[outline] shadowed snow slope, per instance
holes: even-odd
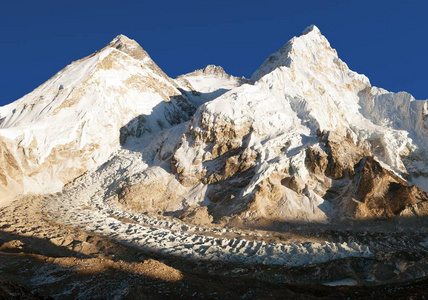
[[[118,37],[102,50],[69,66],[33,92],[12,104],[0,109],[1,127],[0,163],[6,166],[0,173],[0,180],[8,190],[15,189],[15,193],[30,192],[50,192],[58,190],[67,182],[89,170],[83,177],[81,191],[73,196],[79,198],[94,197],[93,190],[85,192],[89,181],[109,175],[110,181],[98,180],[94,190],[107,200],[119,203],[123,208],[147,213],[186,216],[198,215],[198,222],[216,222],[268,225],[274,222],[316,221],[321,222],[348,217],[369,218],[417,215],[426,215],[428,196],[419,188],[408,183],[416,183],[424,190],[427,186],[427,101],[418,101],[406,93],[392,93],[371,86],[368,78],[350,70],[317,27],[312,25],[272,55],[260,66],[249,80],[228,75],[221,67],[212,66],[181,76],[174,80],[167,77],[135,42],[123,36]]]

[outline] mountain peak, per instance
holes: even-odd
[[[322,35],[320,30],[319,29],[316,25],[313,24],[305,28],[301,35],[301,36],[304,35],[311,33],[313,33],[317,34]]]
[[[228,77],[232,75],[227,74],[223,68],[223,67],[215,65],[209,64],[211,65],[207,65],[205,68],[201,69],[198,69],[190,73],[179,76],[177,77],[192,76],[197,76],[206,75],[218,77]]]
[[[136,42],[135,41],[122,34],[120,34],[116,36],[111,42],[112,43],[116,43],[118,41],[122,41],[122,42],[126,41],[128,42],[132,41]]]
[[[123,47],[140,47],[138,43],[134,40],[129,38],[126,36],[122,34],[121,34],[117,36],[109,43],[109,46],[116,48],[120,50]]]
[[[142,60],[148,56],[147,52],[143,50],[143,49],[135,40],[131,39],[126,36],[122,34],[121,34],[117,36],[108,44],[107,48],[108,47],[114,48],[127,54],[136,59],[141,60]]]
[[[224,71],[223,67],[214,65],[207,65],[202,71],[203,73],[209,75],[207,74],[214,75],[226,75],[228,74]]]
[[[323,65],[329,64],[328,60],[333,60],[338,59],[336,51],[331,46],[328,40],[321,33],[318,27],[314,25],[310,25],[303,31],[301,35],[297,37],[295,36],[276,52],[270,55],[260,67],[256,71],[251,78],[255,82],[265,75],[280,67],[285,67],[290,68],[293,63],[297,63],[303,66],[304,65],[308,67],[312,65],[316,65],[320,67]]]

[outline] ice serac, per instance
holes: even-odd
[[[159,131],[188,119],[195,109],[190,102],[182,96],[177,84],[164,73],[135,41],[120,35],[101,50],[87,57],[70,64],[32,92],[11,104],[0,109],[0,163],[0,183],[1,197],[3,204],[11,200],[18,193],[44,193],[60,191],[66,183],[87,171],[105,162],[112,153],[120,148],[120,140],[124,141],[131,135],[141,136],[146,133]]]

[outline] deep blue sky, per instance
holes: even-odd
[[[418,99],[428,99],[428,22],[426,1],[365,1],[312,1],[230,0],[202,1],[158,1],[105,0],[41,1],[1,0],[0,7],[0,106],[17,99],[31,91],[68,64],[101,48],[117,35],[122,33],[138,41],[165,72],[172,77],[201,68],[208,64],[222,65],[227,72],[236,75],[249,77],[269,54],[275,51],[295,35],[299,35],[307,25],[316,24],[350,68],[369,77],[372,84],[393,91],[407,90]]]

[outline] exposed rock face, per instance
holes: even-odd
[[[378,217],[385,218],[403,215],[427,215],[427,210],[428,198],[427,194],[416,186],[411,186],[402,179],[390,171],[386,170],[372,157],[366,157],[360,161],[356,168],[358,174],[354,182],[357,187],[355,192],[356,200],[360,201],[356,213],[356,217]]]
[[[144,51],[142,47],[134,40],[130,39],[127,37],[123,35],[118,35],[116,38],[111,41],[107,47],[115,48],[116,49],[121,51],[122,52],[127,54],[135,59],[143,61],[145,59],[150,59],[150,57],[146,51]]]
[[[0,140],[0,165],[3,166],[0,170],[0,185],[2,188],[0,193],[0,197],[7,198],[9,193],[7,189],[4,189],[4,187],[9,186],[11,189],[14,184],[17,191],[14,193],[18,193],[22,192],[22,188],[20,188],[19,184],[22,180],[22,174],[18,163],[14,156],[10,152],[4,140]]]
[[[180,219],[188,223],[198,226],[210,225],[213,221],[213,217],[208,213],[208,210],[206,206],[197,206],[199,207],[194,207],[185,211],[181,214],[179,216]]]
[[[165,174],[161,177],[154,174],[143,174],[147,177],[140,183],[123,187],[118,194],[118,202],[122,204],[126,207],[138,212],[151,213],[157,214],[158,212],[173,211],[179,210],[181,208],[180,203],[185,193],[185,192],[181,186],[175,179],[173,175],[169,174]]]

